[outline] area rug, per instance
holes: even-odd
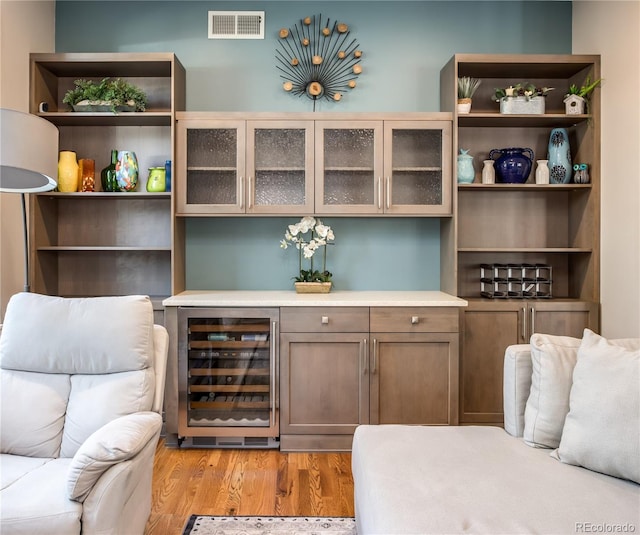
[[[341,517],[297,517],[237,516],[210,516],[192,515],[184,529],[183,535],[317,535],[357,535],[355,518]]]

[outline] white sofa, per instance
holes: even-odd
[[[161,411],[163,398],[168,341],[168,335],[164,327],[154,325],[152,305],[147,296],[104,297],[81,299],[69,299],[24,293],[11,297],[0,336],[0,531],[3,535],[36,534],[143,534],[150,511],[153,462],[162,423]]]
[[[530,344],[508,347],[504,364],[505,429],[485,426],[433,427],[391,425],[358,427],[354,437],[352,455],[357,528],[360,535],[373,534],[547,534],[640,532],[640,373],[640,340],[610,342],[586,330],[583,340],[534,334]],[[596,353],[612,353],[610,361]],[[599,472],[615,473],[618,477]]]

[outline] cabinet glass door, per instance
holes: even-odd
[[[247,195],[247,212],[260,213],[313,213],[313,121],[248,121],[247,126],[247,170],[248,174]]]
[[[382,185],[381,181],[382,161],[382,122],[370,121],[317,121],[316,126],[317,145],[316,162],[316,213],[377,213],[382,211]]]
[[[200,213],[241,213],[245,211],[243,190],[245,130],[243,121],[216,122],[194,121],[178,121],[178,172],[176,189],[178,197],[178,212],[187,214]]]
[[[236,436],[243,436],[242,428],[271,430],[273,437],[278,435],[276,407],[277,394],[275,341],[276,315],[272,316],[241,311],[233,315],[218,314],[212,309],[209,314],[199,310],[197,314],[182,310],[182,336],[180,364],[186,384],[180,386],[182,390],[179,426],[186,437],[195,433],[191,428],[206,429],[218,429],[233,428]],[[259,436],[250,431],[245,436]]]
[[[385,122],[385,152],[384,209],[385,213],[412,214],[418,213],[440,215],[451,213],[451,177],[450,154],[451,139],[450,135],[451,127],[449,123],[440,121],[424,122]]]

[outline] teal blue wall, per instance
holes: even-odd
[[[292,26],[309,14],[346,22],[363,51],[363,70],[356,89],[348,93],[340,103],[320,102],[317,111],[439,111],[439,71],[454,53],[571,53],[572,2],[564,1],[243,1],[57,1],[56,5],[56,52],[175,52],[187,71],[187,109],[194,111],[311,111],[311,101],[283,92],[275,59],[279,28]],[[439,220],[418,218],[394,219],[326,218],[336,231],[336,245],[330,249],[329,269],[335,273],[336,287],[343,289],[439,289]],[[187,220],[187,289],[288,289],[297,268],[295,253],[277,248],[285,226],[298,218],[224,218]],[[265,40],[208,40],[207,35],[207,12],[211,10],[265,10],[266,25]]]

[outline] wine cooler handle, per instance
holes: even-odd
[[[273,320],[271,327],[271,376],[270,381],[271,387],[270,394],[271,400],[270,407],[271,405],[270,414],[270,425],[273,429],[276,424],[276,402],[277,398],[276,395],[277,373],[276,364],[278,352],[276,347],[277,341],[277,322]]]

